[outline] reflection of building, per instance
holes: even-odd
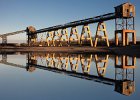
[[[131,95],[135,90],[134,74],[134,70],[136,66],[136,57],[132,57],[132,63],[130,64],[127,63],[131,61],[130,60],[128,56],[124,56],[120,57],[121,58],[120,63],[120,65],[118,65],[119,61],[119,58],[117,55],[115,58],[115,80],[117,80],[116,84],[115,85],[115,91],[116,91],[122,94],[127,95]]]

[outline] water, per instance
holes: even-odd
[[[108,99],[119,100],[138,100],[140,89],[139,73],[140,69],[139,67],[140,63],[140,59],[135,57],[119,56],[115,55],[99,54],[68,54],[60,53],[62,54],[50,53],[13,53],[9,54],[1,54],[0,57],[1,61],[0,62],[0,99],[3,100],[44,100],[48,99],[55,100],[89,100],[93,99],[98,100]],[[129,63],[124,67],[115,65],[115,59],[118,65],[124,64]]]

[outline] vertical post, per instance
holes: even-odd
[[[126,43],[124,44],[129,45],[129,40],[128,33],[125,33],[125,41]]]
[[[122,40],[123,46],[127,45],[125,43],[125,35],[126,35],[124,30],[123,29],[122,36]]]
[[[117,47],[119,43],[118,37],[118,33],[116,32],[115,32],[115,43]]]
[[[133,45],[134,44],[136,44],[136,34],[135,30],[132,34]]]
[[[26,28],[26,30],[28,37],[28,46],[32,46],[35,45],[37,37],[37,34],[34,33],[36,33],[36,29],[32,26],[30,26]]]
[[[133,30],[135,30],[135,18],[133,16]]]
[[[123,67],[126,66],[126,60],[125,62],[126,58],[126,57],[127,56],[123,55],[121,61],[122,61],[122,65]]]

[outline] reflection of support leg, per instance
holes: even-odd
[[[127,56],[124,55],[122,56],[121,57],[120,65],[118,64],[119,58],[117,55],[115,58],[115,67],[118,68],[128,69],[132,69],[136,67],[136,57],[132,57],[132,63],[130,64],[127,63],[130,62],[130,58]]]
[[[7,62],[7,54],[2,54],[2,62]]]
[[[37,60],[35,55],[31,54],[29,54],[28,61],[29,65],[30,64],[36,65],[37,64]],[[27,71],[31,72],[35,71],[35,66],[28,66],[27,69]]]
[[[81,61],[81,65],[83,73],[85,73],[89,74],[90,70],[91,63],[92,59],[92,55],[91,55],[88,57],[82,57],[82,54],[80,60]]]
[[[69,57],[68,56],[66,57],[61,57],[60,55],[61,63],[61,67],[63,70],[67,70],[68,69]]]
[[[72,71],[76,72],[78,69],[79,59],[80,61],[79,55],[77,56],[70,56],[69,59],[70,64],[71,68]]]
[[[119,68],[115,67],[115,81],[116,79],[115,87],[115,91],[116,91],[122,94],[130,96],[128,95],[130,95],[135,91],[135,87],[134,76],[134,68],[130,69],[129,68],[123,69],[125,68]]]
[[[101,60],[96,54],[95,56],[95,61],[98,75],[100,76],[104,76],[106,72],[106,67],[107,69],[108,63],[109,55],[106,55],[105,59]],[[102,67],[98,64],[101,63],[103,63],[103,66]]]

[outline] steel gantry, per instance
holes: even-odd
[[[88,41],[92,47],[93,46],[96,47],[99,39],[102,39],[106,41],[108,47],[110,46],[109,43],[107,30],[105,22],[106,21],[115,19],[115,42],[117,47],[119,44],[119,39],[118,34],[119,32],[122,36],[122,45],[124,46],[129,45],[128,36],[129,33],[133,34],[132,35],[132,39],[134,44],[136,44],[136,32],[134,28],[135,7],[135,6],[128,2],[115,7],[115,13],[110,13],[98,16],[91,18],[75,21],[61,25],[59,25],[51,27],[38,30],[35,32],[27,33],[28,36],[32,36],[34,37],[33,40],[37,40],[37,39],[36,35],[39,34],[46,32],[47,33],[46,40],[45,42],[49,45],[46,46],[55,46],[55,41],[59,41],[59,45],[58,46],[62,46],[63,43],[61,42],[66,42],[68,46],[72,45],[73,42],[78,44],[79,45],[83,45],[84,43],[84,41]],[[95,37],[95,41],[93,41],[92,36],[93,38],[89,25],[89,24],[98,23],[96,33],[94,37]],[[80,35],[78,31],[78,26],[82,26],[83,27]],[[70,28],[70,35],[68,38],[68,28]],[[32,46],[36,44],[31,44],[32,42],[31,40],[29,43],[29,46]],[[63,35],[67,36],[66,37],[65,40],[63,39]],[[51,39],[50,41],[48,41],[48,39],[48,35]],[[53,38],[56,36],[60,37],[56,39]],[[99,34],[103,31],[103,35]],[[50,45],[50,42],[51,41],[52,43],[52,45]],[[61,30],[62,33],[58,32]],[[29,27],[28,29],[30,30]],[[64,33],[62,32],[65,31]],[[43,45],[45,46],[47,45]]]
[[[120,45],[124,46],[129,45],[129,34],[132,34],[132,40],[133,44],[136,44],[136,35],[134,19],[135,15],[135,6],[132,4],[128,2],[126,3],[125,3],[115,7],[115,12],[113,13],[109,13],[94,17],[81,20],[75,21],[68,23],[60,25],[58,25],[50,27],[37,30],[32,26],[27,27],[27,29],[22,31],[14,32],[1,35],[0,36],[2,39],[2,43],[5,44],[7,43],[7,36],[13,35],[21,33],[26,32],[27,36],[27,40],[28,46],[71,46],[74,44],[83,46],[85,44],[90,44],[91,47],[96,47],[99,40],[105,40],[108,47],[110,46],[108,36],[107,30],[106,26],[105,21],[107,21],[115,19],[115,42],[116,46]],[[94,24],[92,23],[98,23],[96,33],[93,37],[93,33],[91,31],[91,27],[89,27],[90,24]],[[82,30],[80,31],[78,31],[79,28],[77,27],[82,26]],[[120,38],[117,34],[121,34],[121,39]],[[103,35],[101,34],[102,32],[103,34]]]

